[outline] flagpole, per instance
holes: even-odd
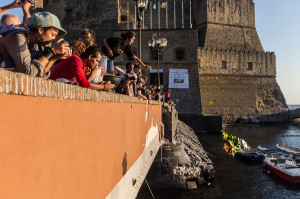
[[[184,29],[184,5],[183,0],[182,1],[182,29]]]
[[[152,22],[152,1],[148,2],[150,3],[150,28],[153,29]]]
[[[157,4],[158,6],[158,29],[160,29],[160,2],[159,0]]]
[[[174,29],[176,29],[176,0],[174,0]]]
[[[127,30],[129,30],[129,3],[127,0]]]
[[[189,1],[190,5],[190,28],[192,28],[192,9],[191,0]]]
[[[135,4],[134,8],[135,6],[135,11],[134,24],[134,29],[136,29],[137,25],[136,26],[137,22],[136,24],[137,20],[136,22],[137,16],[137,6]]]
[[[168,29],[168,4],[167,0],[165,5],[166,13],[166,29]]]

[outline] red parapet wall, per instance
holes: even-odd
[[[0,101],[1,105],[0,122],[0,198],[7,199],[19,198],[26,199],[64,199],[68,198],[77,199],[101,199],[107,196],[140,156],[147,144],[147,135],[150,129],[156,128],[159,133],[161,128],[161,107],[155,102],[146,103],[141,99],[110,93],[94,91],[77,86],[69,85],[27,76],[27,75],[0,70]]]

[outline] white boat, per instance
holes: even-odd
[[[282,144],[277,144],[276,147],[281,150],[284,151],[291,153],[293,153],[295,155],[300,155],[300,148],[294,147],[288,145]]]
[[[271,173],[275,174],[281,178],[291,183],[300,183],[300,159],[287,159],[283,156],[275,156],[272,154],[266,154],[265,157],[263,164],[263,170],[269,173]]]

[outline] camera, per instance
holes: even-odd
[[[26,1],[32,4],[36,3],[35,2],[35,0],[21,0],[22,3]]]

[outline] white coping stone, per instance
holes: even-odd
[[[159,133],[158,128],[156,123],[156,126],[153,126],[149,129],[146,140],[146,145],[144,150],[140,157],[136,161],[123,177],[110,193],[105,199],[119,199],[121,198],[132,199],[136,198],[140,188],[148,172],[161,145],[159,138]],[[136,181],[135,185],[132,184],[135,179]]]

